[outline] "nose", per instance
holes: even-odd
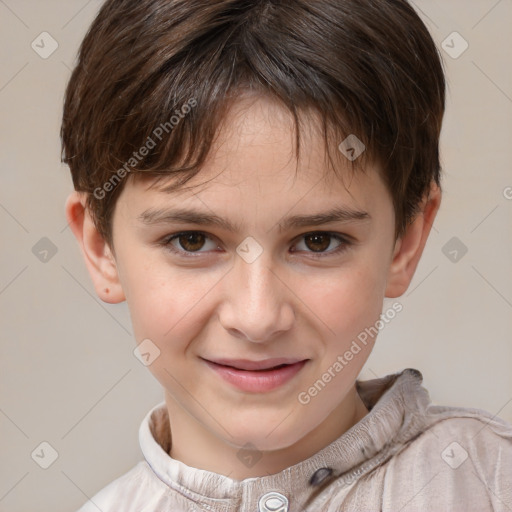
[[[257,260],[249,264],[240,257],[235,260],[234,268],[228,274],[224,280],[225,291],[224,300],[219,309],[219,316],[221,324],[233,336],[256,343],[261,343],[272,341],[277,335],[291,329],[295,320],[293,301],[294,295],[290,287],[279,274],[278,270],[265,255],[265,251]]]

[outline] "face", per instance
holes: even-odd
[[[288,113],[266,99],[240,100],[231,111],[204,169],[185,186],[194,188],[168,193],[142,182],[128,181],[117,202],[113,217],[113,238],[118,276],[131,314],[137,344],[148,338],[161,353],[148,367],[164,388],[168,404],[172,404],[173,412],[236,447],[250,442],[262,450],[274,450],[291,446],[324,423],[344,402],[370,352],[374,341],[370,337],[349,360],[343,357],[360,334],[379,320],[386,288],[387,274],[395,246],[393,202],[375,167],[352,175],[348,167],[343,169],[344,179],[330,177],[321,136],[314,131],[305,132],[297,175],[292,120]],[[336,211],[342,214],[335,218],[320,218]],[[324,385],[310,391],[320,378]]]

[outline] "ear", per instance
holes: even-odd
[[[115,260],[112,251],[97,229],[86,206],[86,193],[74,191],[67,198],[65,206],[66,217],[72,231],[79,243],[88,270],[93,282],[98,297],[105,302],[114,304],[124,301],[125,297],[120,283]]]
[[[424,198],[420,207],[420,211],[407,227],[404,234],[396,241],[391,263],[388,272],[388,276],[385,294],[386,297],[393,298],[403,295],[409,286],[415,272],[441,203],[441,189],[434,183],[432,183],[428,196]]]

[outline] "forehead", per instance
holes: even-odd
[[[361,209],[372,197],[374,204],[380,195],[391,201],[381,180],[379,167],[368,162],[356,169],[342,152],[337,149],[337,141],[333,139],[332,144],[326,145],[318,116],[310,112],[302,113],[300,129],[300,159],[296,154],[296,134],[293,116],[289,111],[270,98],[258,96],[239,99],[233,104],[224,118],[206,161],[198,173],[184,185],[177,186],[178,176],[169,175],[163,177],[132,175],[125,187],[131,197],[143,195],[149,201],[166,203],[200,197],[208,204],[234,205],[242,199],[248,210],[278,205],[320,206],[327,201],[343,202],[347,206]]]

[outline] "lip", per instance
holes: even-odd
[[[259,361],[255,361],[239,359],[217,359],[214,361],[203,359],[204,362],[218,375],[235,387],[243,391],[257,393],[267,392],[282,386],[289,381],[300,372],[308,360],[306,359],[275,358]]]
[[[273,358],[257,361],[242,359],[219,359],[206,360],[219,365],[232,367],[239,370],[251,370],[255,371],[262,370],[268,370],[277,366],[284,365],[289,365],[297,363],[303,360],[296,358]]]

